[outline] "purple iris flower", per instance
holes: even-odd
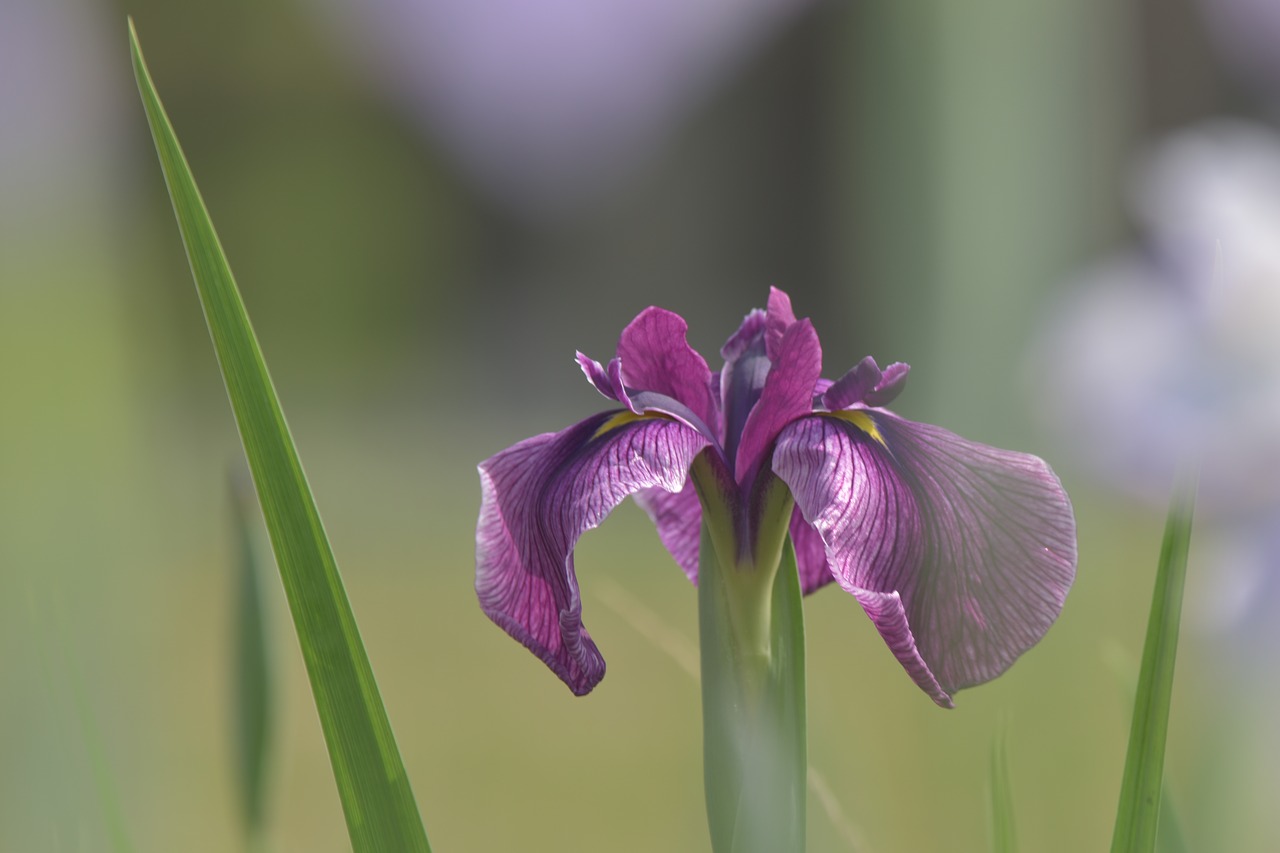
[[[578,363],[597,390],[623,407],[595,415],[567,429],[526,439],[481,463],[482,504],[477,529],[477,591],[484,613],[543,660],[579,696],[588,692],[604,677],[604,660],[584,627],[572,549],[581,533],[598,525],[627,495],[633,495],[654,521],[665,546],[692,581],[697,582],[701,528],[706,523],[720,563],[742,573],[776,569],[787,533],[794,544],[802,591],[807,594],[834,580],[861,604],[911,678],[938,704],[950,708],[954,691],[992,679],[1041,638],[1060,612],[1076,570],[1076,539],[1072,507],[1055,473],[1039,458],[971,442],[938,427],[907,421],[882,408],[901,392],[909,367],[897,362],[882,371],[869,356],[834,383],[821,378],[821,345],[809,319],[796,320],[787,294],[773,288],[766,311],[753,310],[720,351],[726,363],[717,375],[687,343],[685,320],[661,307],[646,308],[621,334],[616,357],[604,366],[578,353]]]

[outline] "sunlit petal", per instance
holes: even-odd
[[[1069,501],[1053,473],[1041,459],[968,441],[940,428],[906,421],[884,411],[855,410],[853,418],[815,416],[792,423],[781,432],[773,459],[774,471],[790,486],[799,508],[825,541],[829,565],[841,586],[858,598],[912,678],[940,704],[947,705],[952,692],[994,678],[1042,637],[1059,613],[1074,576],[1076,561],[1074,521]]]
[[[684,488],[691,461],[709,443],[701,433],[667,417],[612,412],[599,414],[561,432],[538,435],[503,451],[479,465],[483,498],[476,536],[476,590],[485,614],[544,661],[577,695],[588,693],[604,675],[604,661],[581,621],[581,601],[573,561],[573,549],[581,533],[598,525],[623,498],[639,490],[656,487],[677,493]]]

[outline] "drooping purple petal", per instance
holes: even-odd
[[[778,354],[772,363],[759,399],[748,416],[735,457],[734,476],[740,485],[745,485],[753,478],[763,461],[763,457],[782,428],[790,421],[812,411],[812,393],[821,371],[821,347],[811,322],[806,319],[795,323],[788,328],[778,346]]]
[[[789,530],[796,556],[798,572],[800,578],[802,593],[808,595],[835,579],[828,565],[825,545],[817,531],[805,519],[797,506],[793,511]]]
[[[790,487],[798,507],[825,541],[828,560],[840,585],[858,598],[903,666],[936,703],[949,707],[952,692],[994,678],[1043,636],[1060,611],[1076,571],[1075,528],[1070,503],[1056,476],[1041,459],[968,441],[941,428],[909,422],[883,411],[856,410],[848,416],[814,416],[793,422],[779,435],[772,468]]]
[[[804,517],[821,536],[835,580],[858,600],[908,674],[938,704],[951,708],[951,699],[922,658],[899,598],[902,586],[913,586],[922,561],[921,521],[917,503],[903,481],[893,473],[893,462],[873,441],[846,422],[832,418],[812,417],[793,422],[780,434],[773,459],[773,471],[788,484]]]
[[[702,356],[690,347],[687,341],[687,323],[681,316],[665,309],[650,307],[637,316],[621,333],[617,351],[625,370],[628,383],[637,391],[650,391],[666,395],[682,403],[695,413],[714,435],[719,435],[719,406],[712,394],[711,372]]]
[[[684,488],[692,459],[709,443],[702,433],[661,415],[636,418],[624,413],[605,412],[560,432],[531,437],[480,464],[482,502],[476,536],[476,591],[485,614],[544,661],[578,696],[589,692],[604,675],[604,661],[581,621],[581,600],[574,569],[573,549],[581,533],[598,525],[623,498],[639,490],[655,487],[677,492]]]
[[[696,490],[690,480],[681,491],[673,493],[659,487],[645,489],[635,493],[634,499],[649,516],[657,528],[661,541],[692,583],[697,584],[702,517],[702,510]]]
[[[771,287],[767,304],[765,341],[767,355],[771,361],[778,361],[781,342],[788,328],[797,322],[788,294],[775,287]]]

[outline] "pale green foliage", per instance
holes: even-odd
[[[203,309],[253,477],[298,636],[353,845],[354,851],[430,851],[416,804],[343,584],[249,319],[207,211],[148,73],[131,20],[130,33],[134,70]]]

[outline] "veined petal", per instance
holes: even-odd
[[[680,492],[671,492],[659,487],[644,489],[635,493],[634,499],[649,516],[657,528],[661,541],[692,583],[697,584],[702,517],[701,506],[694,484],[690,480]]]
[[[820,535],[804,518],[797,506],[793,511],[789,530],[796,557],[802,592],[805,596],[832,581],[834,577],[827,562],[825,545]]]
[[[739,484],[745,486],[755,475],[763,461],[763,457],[781,430],[787,423],[812,411],[813,391],[821,372],[821,349],[817,334],[808,318],[791,324],[783,336],[759,397],[747,418],[736,453],[734,475]]]
[[[625,367],[627,381],[634,390],[656,392],[670,397],[682,403],[695,413],[715,434],[719,434],[719,405],[712,393],[711,372],[702,356],[690,347],[687,341],[687,322],[677,314],[661,308],[650,307],[637,316],[622,332],[616,353]]]
[[[573,549],[581,533],[598,525],[623,498],[642,489],[659,488],[678,493],[684,488],[692,459],[709,443],[700,432],[665,416],[603,412],[561,432],[532,437],[488,459],[479,466],[483,499],[476,534],[476,591],[485,614],[544,661],[578,696],[589,692],[604,675],[604,660],[582,624],[580,595],[573,560]]]
[[[1041,459],[968,441],[940,428],[906,421],[885,411],[858,409],[844,415],[816,416],[795,421],[781,432],[773,459],[774,470],[790,487],[799,508],[824,540],[829,565],[841,586],[858,598],[893,651],[915,681],[940,704],[949,707],[951,692],[995,678],[1042,637],[1059,613],[1074,577],[1076,561],[1075,526],[1070,503],[1056,476]]]

